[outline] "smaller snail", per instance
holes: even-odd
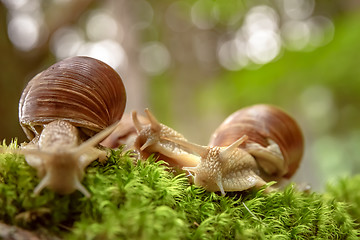
[[[183,135],[177,132],[171,128],[165,125],[158,122],[151,112],[146,108],[145,111],[147,118],[150,123],[145,125],[140,122],[137,115],[136,111],[132,111],[132,116],[135,128],[136,128],[138,135],[135,141],[134,146],[140,153],[140,154],[143,159],[148,157],[155,152],[159,157],[159,159],[166,161],[171,166],[175,166],[179,167],[188,166],[190,167],[198,165],[200,161],[199,157],[186,151],[186,150],[179,145],[172,141],[167,140],[166,137],[173,139],[179,139],[185,141],[187,141]]]
[[[69,194],[77,189],[89,198],[90,194],[80,183],[83,177],[85,167],[98,158],[104,160],[107,153],[94,147],[112,132],[123,115],[126,101],[126,95],[124,86],[120,77],[115,70],[101,61],[88,57],[77,56],[63,60],[51,66],[31,79],[22,94],[19,104],[19,118],[21,126],[31,142],[15,152],[25,154],[25,159],[29,165],[37,169],[41,181],[34,191],[37,195],[45,186],[60,194]]]
[[[178,145],[176,146],[191,154],[192,153],[200,156],[199,164],[194,167],[183,165],[183,169],[194,173],[194,183],[205,188],[207,191],[221,191],[222,195],[227,191],[242,191],[254,187],[258,188],[273,180],[278,181],[292,176],[298,167],[302,156],[304,146],[302,133],[295,120],[282,110],[270,105],[260,104],[241,109],[228,117],[219,127],[215,132],[211,138],[209,146],[202,146],[189,142],[184,139],[163,134],[160,138]]]
[[[296,171],[301,161],[304,149],[304,140],[302,132],[296,121],[288,114],[279,108],[271,105],[263,104],[259,104],[243,108],[235,112],[225,119],[223,123],[217,128],[211,137],[209,144],[211,146],[228,146],[242,136],[247,134],[248,138],[245,144],[240,145],[240,148],[250,153],[256,160],[264,172],[264,177],[270,177],[273,181],[275,177],[282,178],[290,178]]]

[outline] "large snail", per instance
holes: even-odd
[[[19,105],[19,119],[21,125],[31,142],[17,151],[25,155],[25,159],[29,165],[37,169],[41,181],[34,191],[37,195],[45,186],[61,194],[68,194],[76,190],[81,191],[86,197],[91,194],[80,184],[85,167],[98,158],[103,160],[107,153],[94,147],[115,129],[117,123],[123,114],[126,101],[126,95],[123,83],[116,71],[106,64],[93,58],[78,56],[62,60],[35,76],[28,84],[22,94]]]
[[[202,146],[189,142],[184,138],[179,138],[163,134],[160,141],[165,141],[172,142],[176,147],[180,148],[188,154],[194,153],[199,157],[197,166],[187,161],[182,161],[182,168],[195,173],[194,180],[196,185],[199,185],[210,191],[220,191],[224,196],[226,191],[240,191],[255,187],[261,187],[271,180],[280,180],[283,178],[290,178],[294,173],[298,167],[303,153],[304,143],[302,132],[293,118],[283,111],[273,106],[260,104],[252,106],[239,110],[228,117],[219,127],[214,133],[210,141],[209,146]]]

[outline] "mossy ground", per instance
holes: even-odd
[[[265,194],[262,190],[228,194],[224,197],[214,193],[207,192],[190,184],[184,173],[176,176],[161,162],[157,162],[151,158],[145,161],[139,161],[129,152],[114,150],[105,165],[95,161],[87,169],[83,183],[93,195],[88,199],[78,192],[63,196],[54,193],[46,188],[39,196],[33,196],[33,190],[39,181],[34,169],[28,166],[21,155],[0,154],[0,221],[35,231],[39,231],[69,239],[355,239],[359,238],[360,198],[360,177],[342,180],[336,185],[330,186],[326,194],[298,192],[291,184],[282,191]]]

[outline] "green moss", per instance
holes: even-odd
[[[338,201],[344,202],[348,203],[347,209],[350,214],[357,224],[360,224],[360,175],[358,175],[351,178],[347,177],[340,179],[335,183],[331,184],[329,183],[327,187],[327,191],[330,197],[334,198]]]
[[[105,165],[95,161],[87,169],[83,183],[93,195],[88,199],[78,192],[64,196],[57,195],[46,188],[38,197],[31,193],[40,180],[36,176],[36,171],[27,165],[22,156],[10,154],[0,154],[0,219],[4,222],[31,229],[46,229],[52,233],[71,239],[267,239],[357,239],[360,235],[354,221],[359,215],[358,208],[351,209],[346,202],[359,201],[359,197],[340,199],[343,194],[334,190],[330,194],[306,193],[298,192],[291,184],[283,191],[266,194],[261,190],[241,193],[230,193],[224,197],[214,193],[209,193],[200,188],[189,184],[187,177],[183,174],[176,176],[162,163],[150,158],[146,161],[136,161],[136,157],[129,152],[113,151]],[[358,184],[353,186],[352,191],[360,188]]]

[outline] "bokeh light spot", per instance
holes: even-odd
[[[184,2],[178,1],[171,4],[166,11],[166,12],[165,16],[167,25],[174,31],[177,32],[184,32],[188,30],[191,26],[189,21],[190,15],[190,10],[191,6]]]
[[[309,25],[305,22],[301,21],[287,21],[282,27],[281,32],[282,30],[282,35],[284,42],[286,48],[293,51],[299,51],[303,49],[309,44],[310,38],[310,29]]]
[[[58,59],[63,59],[72,56],[74,56],[80,47],[84,42],[84,38],[82,32],[74,28],[68,27],[63,27],[65,28],[61,28],[55,32],[51,40],[51,49]]]
[[[127,10],[129,11],[128,15],[130,16],[134,16],[134,20],[135,18],[137,20],[133,22],[134,27],[138,26],[142,26],[143,28],[151,26],[152,21],[154,17],[154,11],[151,5],[148,1],[142,0],[138,0],[134,1],[128,1],[129,6]]]
[[[246,47],[244,42],[239,40],[231,40],[225,42],[220,45],[218,52],[218,56],[220,64],[225,68],[229,70],[234,71],[240,70],[248,64],[248,58],[245,51]]]
[[[150,75],[158,75],[162,73],[169,67],[170,63],[171,60],[170,55],[167,49],[162,43],[158,42],[150,42],[146,44],[145,44],[140,51],[139,60],[141,66],[144,70],[146,72]]]
[[[267,30],[270,31],[276,32],[278,29],[278,21],[279,21],[277,13],[271,7],[262,5],[261,6],[257,6],[252,8],[247,14],[245,18],[245,20],[243,28],[243,32],[247,34],[248,35],[250,35],[259,31]]]
[[[203,29],[210,29],[214,27],[215,23],[213,16],[213,2],[210,0],[198,0],[198,1],[194,3],[191,9],[191,17],[192,21],[198,28]]]
[[[310,38],[310,43],[313,47],[317,47],[325,45],[330,42],[333,38],[334,36],[335,28],[332,22],[332,21],[327,18],[321,16],[317,16],[311,18],[307,21],[310,27],[310,33],[311,31]]]
[[[280,53],[281,47],[281,42],[277,34],[274,33],[270,31],[258,31],[250,36],[250,37],[247,44],[247,52],[249,57],[254,63],[259,64],[264,64],[269,62],[273,60]]]
[[[17,48],[22,51],[29,51],[36,47],[39,40],[40,31],[40,27],[38,22],[34,18],[29,15],[25,14],[17,14],[12,17],[8,25],[8,34],[11,41],[15,46]]]
[[[296,20],[302,20],[308,18],[313,13],[315,6],[315,1],[313,0],[283,0],[284,7],[284,11],[289,18]]]
[[[111,39],[116,37],[118,33],[118,26],[114,18],[113,18],[108,14],[103,11],[96,11],[91,13],[88,20],[86,24],[86,33],[90,40],[94,41],[98,41],[106,39]]]
[[[2,3],[9,9],[16,10],[14,9],[19,9],[25,6],[29,1],[30,0],[1,0]]]
[[[122,68],[120,69],[125,69],[127,64],[127,56],[123,48],[118,42],[111,40],[105,40],[101,41],[92,43],[87,43],[82,46],[77,53],[77,55],[80,55],[92,57],[100,60],[103,61],[115,69]]]

